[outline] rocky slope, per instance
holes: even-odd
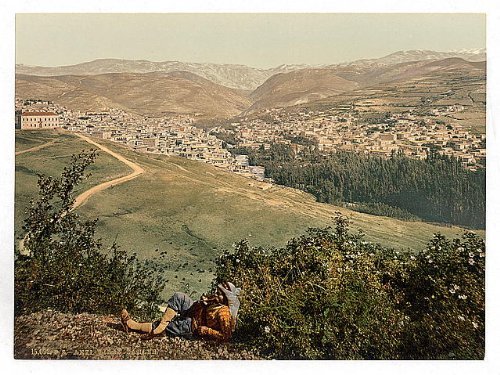
[[[131,333],[127,334],[122,330],[118,317],[87,314],[70,315],[48,310],[28,315],[16,317],[14,328],[14,355],[16,359],[163,359],[171,359],[175,360],[190,359],[210,360],[208,359],[240,360],[261,359],[257,355],[235,343],[228,343],[218,344],[214,342],[197,339],[190,340],[170,337],[157,337],[151,340],[141,340],[139,333]]]
[[[166,113],[187,114],[193,114],[203,117],[217,117],[232,116],[238,114],[249,106],[250,101],[237,90],[222,86],[189,72],[178,72],[167,73],[156,72],[143,74],[137,73],[114,73],[83,76],[68,75],[49,77],[45,77],[26,75],[16,75],[16,96],[23,98],[35,98],[53,101],[74,110],[93,111],[105,110],[109,108],[122,108],[132,112],[148,115],[161,115]]]
[[[67,66],[52,67],[30,66],[20,64],[16,65],[16,73],[21,74],[43,76],[76,75],[94,75],[112,73],[142,73],[160,72],[167,73],[177,71],[184,71],[192,73],[221,85],[232,88],[246,90],[253,90],[274,74],[282,73],[306,67],[305,65],[282,65],[268,69],[259,69],[243,65],[231,64],[194,63],[174,61],[154,62],[143,60],[105,59],[98,59],[93,61]]]

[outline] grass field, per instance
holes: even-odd
[[[55,132],[50,132],[43,134],[42,132],[34,130],[30,132],[22,131],[16,131],[16,136],[15,149],[16,153],[19,152],[24,151],[35,146],[39,146],[43,144],[57,139],[59,135]]]
[[[38,190],[37,184],[38,178],[37,174],[40,173],[56,177],[60,175],[64,167],[69,163],[72,154],[91,149],[91,145],[70,134],[60,133],[52,131],[30,131],[16,131],[16,152],[22,151],[54,141],[54,143],[44,148],[32,152],[28,152],[16,155],[15,176],[15,236],[17,240],[23,237],[22,226],[25,211],[32,199],[36,198]],[[88,170],[92,175],[77,187],[76,194],[84,191],[90,187],[107,180],[130,173],[130,169],[122,163],[105,153],[100,152],[96,162]]]
[[[121,248],[129,252],[137,252],[142,259],[150,259],[161,263],[169,280],[165,295],[177,290],[188,290],[198,294],[206,290],[212,278],[213,261],[224,249],[231,249],[233,244],[242,239],[247,239],[251,246],[283,246],[291,238],[305,233],[308,227],[322,227],[332,224],[336,210],[352,219],[352,230],[362,230],[366,235],[367,240],[402,249],[410,248],[416,251],[421,250],[436,231],[452,238],[464,232],[461,228],[440,226],[419,222],[407,222],[364,214],[326,204],[317,203],[312,196],[297,190],[262,183],[233,174],[209,165],[181,158],[137,153],[115,143],[97,140],[105,146],[142,166],[146,171],[136,179],[103,191],[90,198],[78,211],[84,217],[99,218],[98,234],[108,246],[115,240]],[[36,172],[58,174],[68,161],[71,153],[91,146],[69,134],[60,134],[57,143],[36,152],[19,155],[16,159],[16,236],[21,235],[22,211],[36,191]],[[93,175],[80,189],[129,173],[129,169],[102,151],[91,171]],[[18,132],[16,136],[16,148],[18,142],[44,143],[55,135],[50,132],[31,133]],[[162,251],[166,257],[159,258]]]

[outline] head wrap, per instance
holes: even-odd
[[[227,283],[228,289],[224,288],[223,284],[218,284],[218,288],[222,291],[228,300],[228,304],[232,318],[234,323],[233,326],[233,331],[236,323],[237,315],[240,304],[238,297],[242,289],[236,287],[233,283],[229,282]]]

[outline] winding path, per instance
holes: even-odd
[[[143,168],[137,164],[129,160],[117,153],[81,134],[73,133],[78,137],[95,146],[114,157],[128,166],[134,171],[131,174],[114,179],[110,181],[104,182],[89,189],[77,196],[71,210],[74,210],[85,203],[93,195],[110,187],[118,185],[136,178],[144,172]],[[51,142],[25,150],[18,152],[21,153],[35,151],[48,146],[56,141],[56,140],[51,141]],[[24,248],[24,244],[27,234],[19,243],[19,247],[20,253],[26,255]]]
[[[75,133],[77,136],[89,143],[95,146],[114,157],[128,166],[134,171],[131,174],[114,179],[110,181],[104,182],[91,188],[77,196],[74,204],[72,210],[73,210],[82,205],[93,195],[108,188],[134,179],[144,172],[143,168],[137,164],[127,159],[121,155],[112,151],[106,147],[98,143],[83,135]]]
[[[57,139],[53,139],[53,140],[46,143],[23,150],[16,152],[15,153],[16,156],[22,154],[30,152],[37,151],[44,148],[48,147],[56,143]]]

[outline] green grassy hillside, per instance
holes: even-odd
[[[303,234],[308,227],[321,227],[331,224],[337,210],[353,220],[351,228],[365,232],[367,240],[379,242],[384,246],[421,250],[436,231],[452,238],[464,231],[456,227],[443,227],[420,222],[405,222],[389,218],[368,215],[325,204],[317,203],[311,195],[296,190],[262,183],[233,174],[209,165],[181,158],[136,153],[118,144],[99,140],[104,145],[142,166],[146,171],[136,179],[103,191],[92,197],[77,211],[88,218],[99,217],[98,234],[106,245],[116,240],[122,249],[137,252],[141,258],[161,262],[169,279],[166,294],[176,290],[204,291],[212,279],[213,259],[225,249],[229,249],[238,240],[247,239],[251,246],[283,246],[290,238]],[[22,213],[30,198],[36,194],[36,172],[58,174],[67,163],[71,154],[84,148],[91,149],[90,145],[70,134],[57,135],[57,142],[49,147],[34,152],[21,154],[16,157],[16,237],[21,235]],[[80,187],[81,191],[102,181],[129,173],[129,169],[107,154],[101,152],[92,170],[93,176]],[[56,136],[54,132],[17,132],[16,137],[16,148],[29,141],[38,144],[37,140],[49,141]]]
[[[15,235],[17,239],[24,237],[22,227],[25,211],[29,204],[30,200],[36,198],[38,190],[37,182],[38,178],[36,174],[40,173],[56,177],[60,175],[64,167],[69,163],[72,154],[92,148],[88,143],[70,134],[51,131],[33,131],[16,131],[16,152],[22,152],[16,156],[15,169]],[[78,186],[76,194],[84,191],[90,187],[129,173],[131,169],[106,153],[100,152],[96,162],[87,171],[92,175]],[[49,143],[46,147],[30,152],[24,152],[31,148],[40,146]]]

